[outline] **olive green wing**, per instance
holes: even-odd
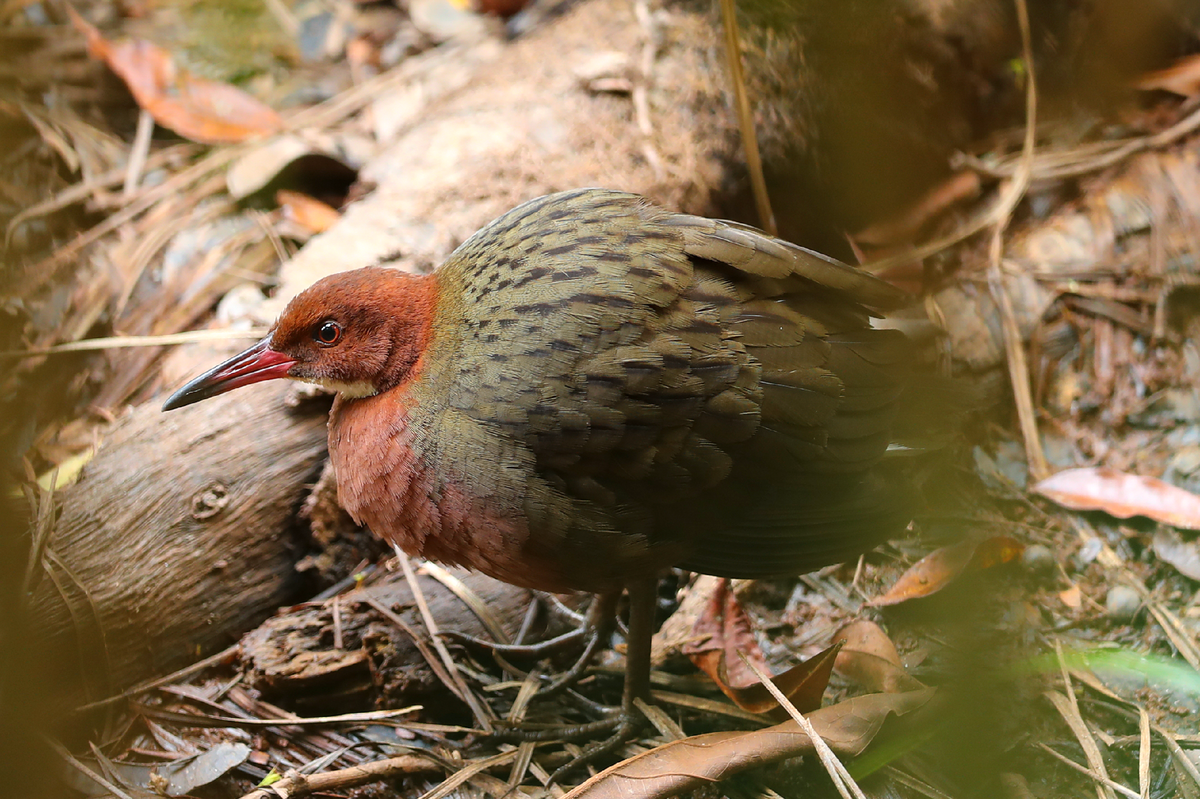
[[[661,211],[637,196],[594,189],[537,199],[505,215],[464,244],[442,271],[442,282],[464,301],[457,308],[459,339],[443,370],[452,373],[451,414],[471,421],[456,428],[476,444],[460,448],[457,457],[497,457],[514,463],[512,484],[487,487],[522,508],[543,545],[595,565],[598,556],[659,566],[689,556],[704,571],[724,574],[726,549],[783,536],[806,526],[845,539],[845,530],[868,524],[852,497],[839,507],[821,507],[830,474],[853,475],[869,470],[887,448],[892,408],[901,389],[891,364],[901,348],[891,333],[870,329],[868,308],[892,308],[904,299],[900,292],[867,274],[740,225]],[[740,553],[749,568],[763,561],[785,573],[796,559],[761,551]],[[517,465],[532,467],[536,480],[524,480]],[[765,492],[804,498],[796,501],[772,500]],[[748,507],[750,495],[763,507]]]

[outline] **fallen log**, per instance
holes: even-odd
[[[339,595],[336,599],[307,603],[286,609],[243,637],[238,650],[248,683],[262,692],[263,697],[306,716],[373,709],[377,703],[387,708],[419,704],[442,708],[457,701],[432,669],[413,634],[419,635],[426,654],[428,632],[418,612],[412,592],[403,576],[396,574],[381,582]],[[516,633],[531,597],[530,592],[463,569],[450,569],[449,576],[480,601],[490,615],[489,621],[510,637]],[[422,574],[417,578],[439,632],[456,632],[489,640],[493,633],[464,599],[434,577]],[[470,714],[462,704],[465,723],[470,723]],[[384,610],[399,618],[405,626],[398,625]],[[444,723],[446,713],[435,719]]]
[[[107,696],[154,674],[167,673],[234,642],[235,632],[252,627],[280,606],[296,600],[302,586],[294,568],[298,547],[296,513],[326,454],[325,402],[312,402],[288,409],[281,401],[288,387],[280,385],[255,394],[232,394],[189,416],[166,416],[153,406],[140,407],[114,426],[78,484],[61,490],[61,513],[47,547],[29,604],[34,656],[44,665],[60,711]]]

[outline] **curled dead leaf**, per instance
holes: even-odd
[[[693,788],[728,778],[747,768],[765,765],[812,751],[812,742],[795,721],[790,720],[772,727],[748,732],[723,732],[694,736],[662,745],[610,767],[567,793],[562,799],[654,799],[676,795]],[[933,688],[898,694],[868,694],[817,710],[806,716],[814,729],[834,752],[842,756],[855,756],[864,751],[891,715],[904,716],[926,705],[935,693]]]
[[[1034,485],[1033,490],[1060,505],[1073,510],[1102,511],[1118,518],[1144,516],[1166,524],[1187,529],[1200,530],[1200,496],[1155,478],[1130,474],[1104,467],[1085,467],[1064,470]]]
[[[843,627],[834,637],[834,643],[842,642],[843,646],[836,659],[835,670],[844,676],[857,682],[869,690],[887,693],[900,693],[917,690],[926,687],[906,672],[896,647],[880,626],[870,620],[856,620]]]
[[[768,671],[765,659],[753,635],[750,619],[729,587],[729,580],[722,579],[715,585],[704,612],[694,623],[691,639],[682,649],[683,653],[700,669],[739,707],[753,713],[784,714],[782,709],[742,659],[742,654],[764,672]],[[819,707],[841,644],[835,644],[828,649],[772,678],[772,682],[802,713]]]
[[[1134,83],[1135,87],[1142,90],[1164,90],[1185,97],[1190,97],[1200,93],[1200,55],[1194,54],[1180,59],[1167,68],[1146,73]]]
[[[282,189],[276,192],[276,199],[283,210],[286,218],[290,219],[310,233],[318,233],[327,230],[340,219],[341,215],[336,209],[308,195],[298,192]]]
[[[898,604],[913,599],[928,596],[941,590],[952,583],[962,574],[976,572],[1012,561],[1022,554],[1025,545],[1008,536],[994,536],[980,540],[969,540],[934,551],[909,568],[884,595],[870,601],[869,605],[880,607]]]

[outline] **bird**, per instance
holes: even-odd
[[[900,436],[904,406],[922,402],[909,338],[874,321],[912,301],[909,294],[859,269],[738,223],[664,210],[638,194],[593,188],[553,193],[518,205],[468,238],[432,273],[417,276],[381,263],[327,276],[292,299],[264,339],[179,388],[162,407],[169,411],[260,381],[283,378],[318,384],[336,394],[328,423],[329,451],[340,503],[358,523],[409,555],[473,569],[510,584],[550,592],[587,591],[610,597],[629,591],[630,617],[620,729],[629,733],[636,699],[647,699],[657,576],[672,567],[734,579],[796,575],[857,556],[903,530],[912,517],[912,491],[887,455]]]

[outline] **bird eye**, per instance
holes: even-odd
[[[331,346],[337,344],[340,340],[342,336],[342,329],[339,324],[331,320],[326,320],[318,325],[314,330],[313,337],[316,342],[324,346]]]

